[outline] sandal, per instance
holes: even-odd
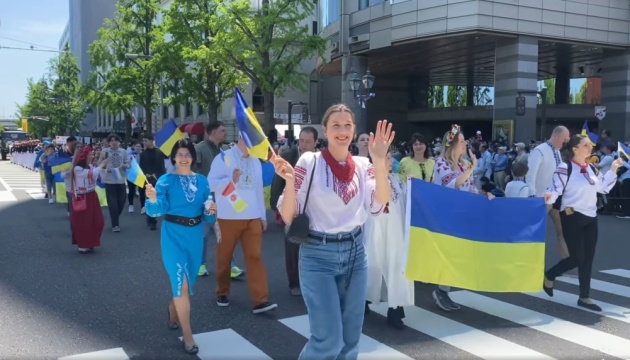
[[[167,324],[168,328],[172,330],[176,330],[179,329],[179,323],[176,321],[171,321],[171,317],[170,306],[171,305],[167,306]]]
[[[189,346],[188,347],[185,343],[183,344],[184,350],[187,354],[196,355],[199,351],[199,349],[197,345],[196,344]]]

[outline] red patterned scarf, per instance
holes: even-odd
[[[339,162],[335,160],[328,149],[322,150],[322,155],[325,161],[330,168],[335,178],[344,183],[348,183],[352,180],[355,173],[355,163],[352,156],[349,151],[348,153],[345,165],[340,164]]]

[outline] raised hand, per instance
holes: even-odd
[[[375,133],[370,133],[368,145],[368,149],[370,157],[374,160],[382,160],[384,161],[395,136],[395,132],[391,130],[393,125],[386,120],[378,121]]]
[[[292,166],[288,162],[282,158],[274,155],[270,160],[274,166],[275,172],[278,175],[286,181],[294,181],[294,170]]]
[[[617,158],[612,164],[610,169],[611,171],[616,173],[617,170],[622,166],[623,166],[623,161],[621,158]]]
[[[151,184],[147,183],[145,189],[145,194],[147,198],[150,202],[155,203],[156,201],[156,191],[154,187]]]

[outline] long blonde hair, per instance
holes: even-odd
[[[465,151],[461,153],[457,159],[454,158],[454,149],[457,144],[460,133],[463,138],[465,136],[458,125],[453,125],[451,130],[446,132],[443,138],[443,150],[441,155],[449,164],[449,165],[453,171],[459,171],[459,164],[467,165],[467,161],[464,159]]]

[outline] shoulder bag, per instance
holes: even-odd
[[[73,175],[72,186],[73,194],[72,192],[71,203],[71,208],[73,212],[81,212],[86,210],[87,208],[86,195],[84,194],[76,194],[75,183],[75,179],[76,175],[74,173]]]
[[[315,170],[317,161],[317,157],[314,157],[314,164],[312,170],[311,176],[309,180],[309,184],[307,190],[306,197],[302,213],[297,215],[292,222],[288,227],[286,235],[286,241],[291,243],[300,245],[308,242],[308,237],[310,229],[310,220],[306,214],[306,210],[309,198],[310,191],[314,175],[315,177]]]

